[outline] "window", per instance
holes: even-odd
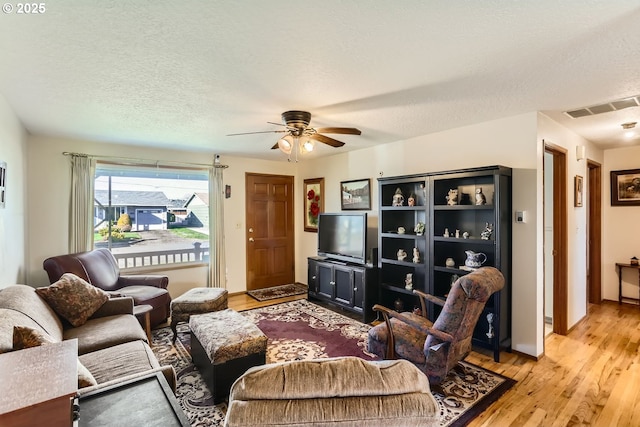
[[[209,215],[208,170],[192,169],[179,169],[170,167],[130,165],[107,163],[97,163],[94,184],[94,248],[108,247],[118,261],[120,268],[127,268],[168,264],[209,261]]]

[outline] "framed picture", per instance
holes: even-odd
[[[370,178],[357,180],[347,181],[341,182],[341,206],[342,210],[371,210],[371,201]]]
[[[640,206],[640,169],[627,170],[611,171],[611,206]]]
[[[315,178],[313,179],[305,179],[303,187],[304,193],[304,230],[310,232],[318,232],[318,217],[320,213],[324,212],[324,178]]]
[[[6,204],[5,195],[6,197],[6,179],[7,163],[3,161],[0,161],[0,209],[4,209]]]
[[[583,177],[577,174],[574,178],[574,206],[577,207],[582,207],[583,205]]]

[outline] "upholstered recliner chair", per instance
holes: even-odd
[[[150,322],[152,327],[165,322],[169,315],[171,298],[167,289],[169,277],[161,275],[138,275],[122,276],[116,260],[110,251],[104,248],[91,251],[51,257],[43,261],[43,266],[52,284],[59,280],[64,273],[72,273],[80,277],[89,283],[104,290],[118,293],[133,298],[135,305],[149,304],[154,308],[150,313]]]
[[[369,351],[385,359],[405,359],[410,361],[426,374],[431,385],[439,385],[445,378],[450,370],[468,355],[472,346],[473,331],[489,297],[504,287],[504,278],[500,271],[492,267],[483,267],[457,279],[452,287],[445,301],[416,290],[413,292],[420,297],[422,308],[422,315],[406,312],[400,313],[376,304],[373,309],[382,313],[384,318],[383,322],[370,329],[368,336],[368,345]],[[433,324],[426,318],[426,299],[443,307],[441,312]]]

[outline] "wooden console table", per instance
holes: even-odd
[[[638,285],[639,289],[639,298],[624,297],[625,299],[629,299],[640,302],[640,265],[635,265],[624,263],[615,263],[618,270],[619,282],[619,304],[621,304],[623,299],[622,292],[622,272],[624,268],[637,269],[639,276],[639,281]]]

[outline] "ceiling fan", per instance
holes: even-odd
[[[226,136],[232,136],[265,133],[285,133],[270,149],[279,149],[289,156],[289,161],[291,161],[291,153],[295,151],[295,158],[297,162],[297,152],[304,153],[311,152],[314,148],[315,140],[333,147],[342,147],[345,143],[325,135],[323,133],[360,135],[361,131],[357,128],[345,127],[334,127],[316,128],[308,127],[311,119],[311,113],[304,111],[292,110],[282,113],[282,123],[268,122],[267,123],[285,127],[285,129],[268,131],[250,132],[231,134]],[[300,150],[293,150],[296,144]]]

